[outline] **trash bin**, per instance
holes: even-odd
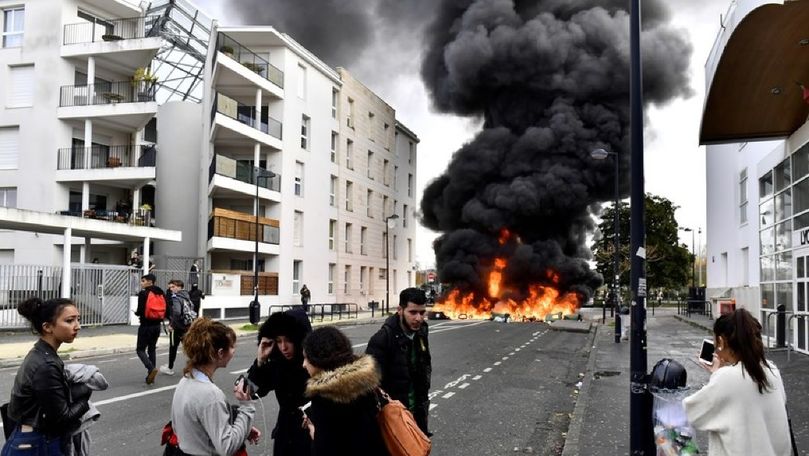
[[[666,358],[660,360],[654,367],[651,374],[649,389],[653,397],[653,411],[654,437],[657,450],[657,456],[690,456],[700,454],[695,439],[695,431],[688,421],[682,401],[691,392],[687,385],[687,372],[681,364],[671,359]]]
[[[368,302],[368,309],[371,310],[375,310],[379,308],[379,303],[376,301],[372,300]]]
[[[249,305],[249,320],[251,324],[255,325],[260,322],[260,304],[256,301],[251,301]]]

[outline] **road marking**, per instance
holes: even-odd
[[[509,358],[508,356],[504,356],[503,358],[502,356],[502,360],[508,360]]]
[[[434,408],[438,406],[438,404],[430,404],[429,409],[430,411],[434,409]]]
[[[495,366],[497,366],[501,364],[501,361],[498,361],[492,364]]]
[[[100,401],[93,401],[94,406],[100,406],[136,398],[150,395],[162,392],[171,390],[176,389],[177,385],[173,385],[164,387],[157,388],[146,391],[131,394],[108,399]]]
[[[443,390],[438,390],[433,392],[428,395],[428,399],[431,400],[433,399],[443,392]]]
[[[242,374],[247,372],[249,368],[244,368],[246,369],[242,369],[230,372],[229,373],[233,375],[237,375]]]
[[[465,383],[463,384],[458,386],[459,389],[463,389],[467,388],[470,384],[471,383]]]
[[[510,351],[509,356],[514,356],[515,354],[515,352],[511,352]]]
[[[521,349],[522,348],[518,348],[514,350],[516,351],[514,352],[519,352]]]
[[[455,393],[453,392],[449,392],[442,396],[442,398],[447,399],[451,398]]]
[[[471,379],[476,381],[480,379],[481,378],[483,377],[481,375],[477,375],[475,376]]]
[[[482,371],[485,373],[487,373],[489,372],[493,369],[489,367],[486,368]]]
[[[352,345],[352,348],[356,348],[363,347],[367,345],[367,343],[364,343],[360,344]]]
[[[463,381],[471,375],[469,374],[463,374],[463,375],[454,381],[450,382],[445,385],[445,389],[448,389],[454,387],[459,383]]]

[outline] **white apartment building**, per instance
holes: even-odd
[[[745,307],[760,319],[768,335],[783,337],[799,351],[809,353],[806,314],[809,283],[809,132],[807,96],[798,83],[809,83],[809,57],[806,53],[809,42],[805,26],[809,17],[809,2],[768,2],[760,0],[738,0],[731,3],[706,65],[706,100],[699,142],[707,145],[707,296],[735,299],[736,305]],[[779,335],[774,312],[781,305],[788,312],[786,331]],[[721,310],[715,304],[714,316]]]

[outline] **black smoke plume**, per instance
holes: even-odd
[[[443,0],[427,33],[427,50],[420,69],[435,107],[444,112],[483,118],[485,128],[455,153],[446,172],[427,186],[421,202],[422,222],[427,228],[444,233],[434,242],[439,278],[464,291],[486,292],[485,280],[496,256],[508,259],[504,282],[515,298],[526,295],[529,284],[548,284],[589,297],[602,278],[587,266],[591,255],[585,239],[594,229],[592,215],[600,210],[600,203],[614,199],[614,163],[610,160],[594,160],[589,154],[597,147],[616,152],[621,167],[621,195],[628,195],[629,127],[629,2],[623,0]],[[662,104],[675,97],[691,95],[686,71],[692,49],[680,31],[667,26],[668,12],[662,0],[643,1],[642,47],[644,102]],[[498,240],[504,228],[513,234],[510,242],[502,243]],[[547,271],[557,271],[561,282],[553,284]]]

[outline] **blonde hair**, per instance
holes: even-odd
[[[236,339],[236,335],[234,330],[218,321],[214,321],[207,317],[203,317],[195,320],[190,326],[182,340],[183,349],[187,357],[187,364],[183,371],[184,375],[190,374],[191,370],[200,366],[208,364],[216,359],[218,350],[228,350],[235,345]]]

